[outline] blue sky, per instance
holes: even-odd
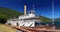
[[[42,16],[46,16],[47,17],[52,18],[52,0],[0,0],[0,7],[8,8],[21,12],[23,12],[23,7],[25,3],[27,6],[27,14],[28,12],[28,11],[32,10],[32,9],[33,3],[35,8],[36,9],[34,9],[36,13],[36,15],[40,15],[41,13]],[[60,17],[60,14],[59,16],[60,12],[60,0],[54,0],[54,18],[56,18]]]

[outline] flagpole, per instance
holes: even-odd
[[[53,26],[54,24],[53,29],[55,29],[54,20],[54,1],[52,0],[52,14],[53,18],[52,22]]]
[[[52,14],[53,18],[52,22],[53,22],[52,24],[54,25],[54,3],[53,0],[52,1]]]

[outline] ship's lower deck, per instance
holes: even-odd
[[[11,26],[15,25],[13,26],[21,26],[32,27],[39,26],[40,24],[40,22],[30,21],[32,22],[28,21],[24,22],[25,21],[10,21],[9,23],[9,20],[7,24],[11,25]]]

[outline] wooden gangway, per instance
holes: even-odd
[[[22,26],[18,27],[19,26],[12,26],[14,27],[11,27],[19,30],[23,32],[60,32],[60,30],[52,29],[41,28],[40,26],[38,27],[26,27]]]

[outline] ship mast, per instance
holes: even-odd
[[[33,3],[33,5],[32,12],[35,13],[35,9],[34,11],[35,8]]]
[[[33,12],[34,10],[34,4],[33,6]]]

